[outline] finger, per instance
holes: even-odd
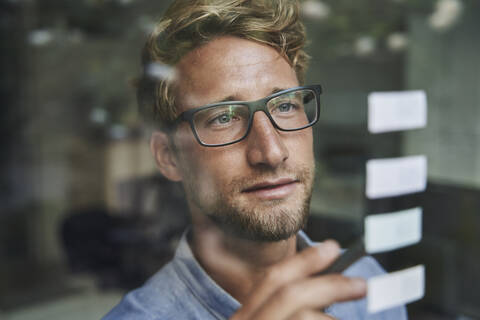
[[[266,273],[263,281],[257,286],[256,286],[248,300],[240,311],[245,314],[249,314],[255,310],[261,305],[276,291],[280,288],[291,282],[297,281],[319,272],[326,268],[337,258],[340,253],[340,248],[337,242],[333,240],[326,240],[320,245],[308,248],[302,251],[293,257],[271,267]]]
[[[357,299],[363,297],[366,292],[366,284],[364,280],[359,278],[350,278],[337,274],[332,274],[320,277],[305,279],[282,288],[276,292],[259,307],[255,315],[259,319],[280,319],[291,316],[302,309],[322,309],[336,302],[340,302]]]
[[[317,310],[304,309],[298,312],[297,312],[291,317],[287,320],[336,320],[336,318],[335,318]]]

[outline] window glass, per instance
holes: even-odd
[[[190,221],[182,187],[160,175],[149,149],[148,131],[138,116],[135,86],[140,70],[141,47],[170,1],[124,0],[5,0],[0,5],[2,45],[1,53],[0,168],[0,319],[64,319],[67,313],[74,319],[98,319],[117,303],[126,291],[139,286],[171,258],[182,233]],[[333,238],[346,248],[363,234],[365,216],[416,207],[423,207],[423,237],[419,244],[375,256],[389,272],[422,263],[426,269],[426,294],[422,300],[409,305],[409,315],[415,319],[474,319],[480,317],[477,267],[480,263],[480,43],[480,3],[475,0],[340,0],[304,0],[299,2],[308,37],[307,52],[311,57],[304,84],[322,84],[320,121],[313,128],[317,175],[311,205],[311,217],[305,230],[314,241]],[[375,134],[368,131],[368,96],[373,92],[402,92],[423,89],[429,102],[426,128]],[[428,163],[428,183],[425,191],[380,199],[368,199],[365,194],[367,176],[366,165],[369,160],[410,156],[425,155]],[[155,76],[171,77],[173,69],[162,65],[152,65],[148,71]]]

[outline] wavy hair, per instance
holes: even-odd
[[[298,80],[302,84],[309,56],[303,50],[306,40],[305,29],[299,18],[299,7],[298,0],[176,0],[167,10],[165,14],[158,23],[145,44],[142,55],[143,72],[137,83],[137,96],[140,113],[147,122],[158,128],[166,128],[177,117],[177,109],[175,103],[175,94],[174,77],[168,74],[169,68],[174,68],[181,58],[191,51],[219,36],[230,35],[266,44],[276,49],[290,64],[295,69]],[[152,75],[152,66],[161,73]]]

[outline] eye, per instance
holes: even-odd
[[[212,118],[208,123],[214,125],[223,125],[231,123],[235,118],[235,113],[233,112],[226,112]]]
[[[232,114],[223,114],[213,119],[214,123],[216,121],[219,123],[224,124],[230,122],[232,118],[231,115]]]
[[[283,113],[290,112],[296,107],[292,104],[290,103],[283,103],[279,105],[276,108],[277,111]]]
[[[293,107],[292,104],[288,103],[284,103],[282,104],[281,104],[278,108],[280,112],[286,112],[290,111]]]

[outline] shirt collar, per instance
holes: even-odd
[[[174,257],[173,262],[181,278],[201,304],[205,306],[217,319],[224,319],[230,317],[241,305],[238,301],[217,284],[206,272],[200,265],[193,254],[187,240],[188,233],[190,229],[186,229],[180,241]],[[314,244],[302,230],[297,235],[297,249],[300,251]]]

